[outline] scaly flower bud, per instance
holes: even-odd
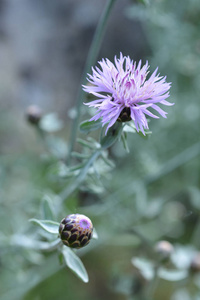
[[[93,228],[93,227],[92,223],[90,219],[84,215],[78,214],[71,214],[62,219],[59,227],[59,231],[60,237],[64,245],[65,245],[72,248],[77,248],[77,249],[81,248],[85,246],[89,243],[92,236]]]
[[[168,258],[172,253],[174,249],[173,245],[167,241],[160,241],[156,244],[155,249],[155,251],[163,258]]]
[[[28,107],[26,111],[26,115],[27,119],[31,124],[36,125],[38,124],[42,116],[42,111],[39,106],[34,105],[32,105]]]

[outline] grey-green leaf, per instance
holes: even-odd
[[[68,247],[64,246],[62,250],[63,257],[66,264],[83,282],[87,283],[89,280],[87,272],[80,258],[75,254],[73,250],[72,250]]]
[[[92,238],[94,239],[98,239],[98,235],[96,230],[97,229],[93,228],[93,233]]]
[[[101,120],[93,121],[85,120],[87,121],[83,121],[80,125],[80,131],[83,133],[87,134],[92,131],[94,131],[102,127],[102,123]]]
[[[44,219],[51,220],[54,218],[52,207],[52,205],[50,197],[47,195],[45,195],[42,199],[41,206],[42,214]]]
[[[58,234],[59,225],[60,225],[59,223],[49,220],[42,220],[34,219],[30,219],[29,221],[34,223],[38,225],[46,231],[53,234]]]
[[[66,144],[64,140],[60,138],[55,136],[50,136],[50,135],[46,138],[46,142],[48,146],[49,151],[55,156],[58,158],[62,159],[66,157],[68,150],[67,144]]]
[[[63,121],[59,119],[57,114],[55,113],[51,113],[42,117],[42,118],[39,125],[41,129],[47,132],[54,132],[58,131],[62,129],[64,125]]]
[[[145,134],[145,135],[140,131],[138,132],[136,131],[137,134],[143,138],[146,139],[152,134],[152,132],[148,130],[144,130]]]
[[[148,280],[152,280],[154,275],[154,267],[152,263],[152,262],[146,259],[137,257],[133,257],[131,261],[134,266],[138,269],[139,269],[143,276]]]
[[[127,152],[128,154],[130,152],[129,149],[127,141],[127,136],[126,132],[122,132],[121,137],[121,138],[124,148]]]
[[[149,0],[138,0],[138,2],[144,4],[145,5],[149,5],[150,4]]]
[[[107,135],[103,136],[101,139],[100,143],[102,148],[105,149],[106,149],[113,145],[120,136],[122,128],[122,123],[117,122],[111,127],[110,127],[107,133]]]
[[[165,280],[172,281],[179,281],[184,279],[187,278],[188,274],[188,271],[184,269],[182,270],[170,270],[162,268],[160,268],[158,272],[158,276],[161,278]]]

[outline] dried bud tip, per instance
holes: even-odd
[[[39,122],[42,116],[42,111],[39,106],[34,105],[32,105],[28,107],[26,111],[26,117],[28,121],[29,122],[34,125],[37,125]]]
[[[69,247],[78,249],[83,247],[87,245],[92,237],[93,230],[93,226],[91,220],[87,217],[85,215],[77,214],[71,214],[62,219],[59,228],[59,234],[63,244]]]
[[[160,241],[156,244],[155,249],[155,251],[159,254],[164,258],[168,258],[172,253],[174,250],[174,248],[172,244],[167,241]]]

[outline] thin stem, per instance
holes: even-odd
[[[69,185],[62,191],[60,195],[61,201],[62,202],[70,196],[79,186],[83,181],[85,178],[87,174],[88,170],[90,167],[98,157],[101,153],[101,149],[97,149],[88,160],[84,167],[81,170],[77,178]]]
[[[191,239],[191,244],[197,248],[199,248],[200,244],[199,238],[200,232],[200,218],[198,218],[197,222],[194,229]]]
[[[108,19],[109,16],[113,6],[116,0],[109,0],[104,10],[100,19],[95,33],[93,39],[88,55],[83,73],[81,82],[84,83],[86,82],[86,75],[90,70],[91,67],[95,62],[96,61],[103,37]],[[73,150],[76,138],[77,131],[80,114],[81,109],[81,105],[83,101],[84,97],[84,90],[83,92],[82,87],[80,84],[76,105],[76,116],[73,122],[72,128],[69,145],[68,162],[69,163],[70,163],[71,155],[72,150]]]
[[[188,162],[200,154],[200,142],[197,143],[186,149],[182,152],[171,159],[165,164],[161,168],[155,175],[150,175],[145,178],[145,182],[146,184],[150,184],[156,181],[162,177],[172,172],[178,168],[179,167]]]
[[[154,273],[154,277],[147,287],[145,295],[146,295],[146,300],[152,300],[154,296],[155,291],[157,287],[159,279],[158,274],[161,263],[159,262],[157,262],[156,266],[155,264]]]
[[[38,126],[35,127],[35,128],[39,137],[43,143],[45,150],[49,151],[47,143],[47,140],[45,132]]]

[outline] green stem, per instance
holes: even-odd
[[[109,0],[104,10],[100,19],[95,33],[93,39],[88,55],[83,73],[81,82],[84,83],[86,82],[86,75],[90,70],[91,67],[95,62],[96,61],[103,37],[108,19],[109,16],[113,6],[116,0]],[[72,128],[69,145],[68,162],[69,164],[71,157],[71,153],[73,150],[76,138],[77,131],[80,114],[81,109],[81,105],[84,100],[84,92],[81,85],[80,84],[76,105],[76,116],[73,122]]]
[[[90,167],[98,157],[101,153],[101,149],[99,149],[94,152],[85,165],[81,170],[77,178],[69,185],[62,191],[60,195],[61,201],[62,202],[70,196],[79,186],[82,183],[86,176]]]
[[[158,274],[158,273],[160,266],[160,262],[157,262],[156,266],[155,264],[154,273],[154,277],[147,287],[145,295],[146,295],[146,300],[153,300],[154,294],[158,284],[159,279]]]
[[[200,234],[200,218],[198,218],[197,222],[194,229],[191,239],[191,244],[197,248],[199,248],[200,246],[199,236]]]
[[[150,175],[145,178],[145,182],[146,184],[150,184],[156,181],[162,177],[172,172],[178,168],[179,167],[188,162],[200,154],[200,142],[197,143],[186,149],[182,152],[171,159],[165,164],[161,168],[155,175]]]

